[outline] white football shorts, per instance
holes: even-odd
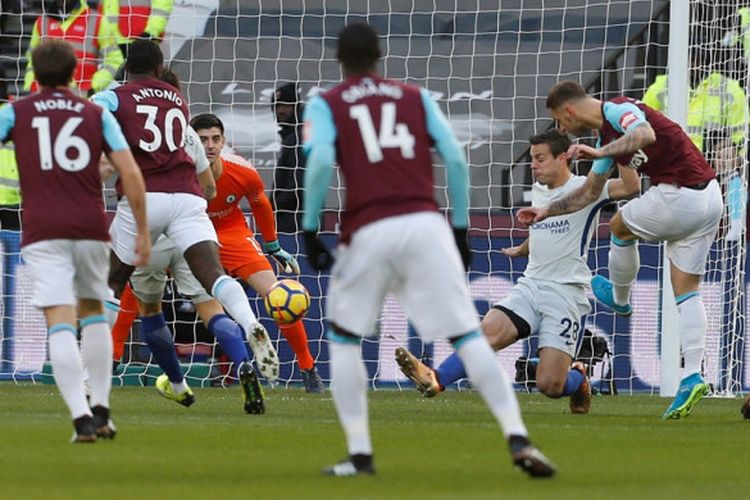
[[[393,292],[419,334],[427,341],[456,337],[479,329],[478,314],[468,290],[466,275],[451,230],[442,215],[432,212],[418,212],[378,220],[362,227],[355,232],[349,245],[339,245],[328,291],[327,316],[330,321],[348,332],[360,336],[373,335],[386,293]]]
[[[193,303],[198,304],[212,299],[192,273],[182,254],[168,237],[162,235],[153,246],[149,265],[136,268],[131,277],[130,281],[134,293],[139,300],[148,304],[156,304],[161,302],[167,280],[167,269],[169,269],[177,288],[180,293],[190,298]]]
[[[172,193],[146,192],[147,216],[152,242],[156,241],[160,235],[165,234],[171,239],[176,247],[183,253],[194,244],[204,241],[218,242],[215,230],[206,212],[207,202],[202,197],[187,193]],[[109,230],[114,252],[123,263],[133,265],[135,258],[134,250],[135,246],[136,226],[132,211],[127,199],[123,197],[118,204],[115,216]]]
[[[712,180],[704,190],[697,190],[666,184],[660,184],[653,186],[638,198],[627,202],[621,210],[623,220],[632,233],[646,241],[667,241],[667,256],[675,266],[684,272],[697,275],[703,275],[710,248],[716,236],[723,210],[723,202],[720,188],[716,180]]]
[[[88,240],[52,239],[35,242],[22,248],[21,253],[24,262],[30,273],[33,286],[33,296],[32,303],[37,307],[42,308],[61,305],[76,305],[79,299],[89,299],[103,301],[109,297],[108,279],[109,269],[109,245],[107,241]]]
[[[532,335],[538,333],[539,349],[549,347],[566,353],[575,358],[580,347],[584,326],[585,316],[591,309],[585,288],[579,285],[568,285],[521,277],[506,297],[496,304],[509,309],[528,323]]]

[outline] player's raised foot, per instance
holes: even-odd
[[[629,304],[621,305],[615,303],[614,298],[612,281],[600,275],[595,275],[591,281],[591,285],[592,291],[598,301],[611,308],[616,313],[621,316],[626,317],[632,315],[632,306]]]
[[[174,401],[186,407],[189,407],[195,403],[195,397],[192,391],[189,387],[184,391],[178,394],[174,390],[166,374],[162,374],[157,379],[155,385],[159,394],[166,398]]]
[[[744,401],[744,402],[741,408],[741,412],[745,419],[750,419],[750,395],[748,395]]]
[[[265,412],[264,401],[264,394],[258,378],[252,365],[249,361],[245,361],[240,366],[238,370],[240,384],[243,390],[244,406],[245,412],[249,414],[262,414]]]
[[[305,390],[308,393],[314,393],[321,394],[325,392],[326,388],[316,368],[314,367],[309,370],[300,370]]]
[[[515,467],[521,470],[533,478],[545,478],[552,477],[556,472],[556,468],[529,440],[527,436],[511,435],[508,439],[508,443],[511,451],[512,460]]]
[[[72,422],[75,430],[70,443],[94,443],[97,439],[97,435],[93,417],[85,414],[84,416],[77,418]]]
[[[583,375],[584,379],[578,389],[570,395],[570,409],[572,414],[585,414],[589,413],[592,396],[592,391],[585,364],[579,361],[572,363],[571,369],[578,371]]]
[[[110,416],[110,409],[100,405],[91,408],[93,416],[93,420],[97,437],[105,439],[113,439],[116,435],[117,431],[113,421]]]
[[[689,416],[693,408],[709,391],[709,387],[700,374],[696,373],[683,379],[680,384],[678,392],[674,400],[664,413],[663,419],[679,419]]]
[[[359,475],[372,475],[376,472],[374,467],[373,456],[362,454],[354,454],[331,466],[323,468],[321,472],[325,475],[341,477],[349,477]]]
[[[279,360],[278,355],[271,341],[267,331],[260,323],[255,323],[247,334],[248,341],[255,357],[255,363],[262,375],[270,382],[274,382],[278,379],[279,373]]]
[[[433,397],[444,390],[438,381],[434,371],[419,360],[405,348],[400,347],[395,350],[395,358],[403,374],[413,382],[418,390],[426,397]]]

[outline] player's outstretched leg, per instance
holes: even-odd
[[[745,419],[750,419],[750,395],[748,395],[744,401],[744,402],[741,408],[741,412]]]
[[[418,390],[426,397],[433,397],[445,389],[439,382],[433,369],[427,366],[406,349],[402,347],[398,347],[395,351],[395,358],[403,374],[413,382]]]
[[[592,398],[592,394],[590,382],[588,378],[587,369],[583,362],[578,361],[572,364],[571,369],[577,371],[583,376],[583,380],[575,391],[570,396],[570,409],[572,414],[588,414],[589,412]]]
[[[244,403],[244,409],[247,414],[261,414],[265,413],[264,400],[264,394],[254,369],[252,365],[248,360],[240,364],[238,371],[239,380],[243,391]]]
[[[510,447],[513,464],[532,477],[537,478],[550,477],[555,474],[555,468],[547,458],[531,444],[527,431],[522,419],[518,402],[507,374],[499,366],[494,354],[485,337],[478,330],[462,336],[450,338],[473,385],[480,393],[501,427]]]
[[[278,356],[265,329],[258,321],[250,306],[242,286],[233,279],[224,273],[220,263],[217,243],[213,241],[202,241],[191,246],[184,252],[184,256],[193,274],[207,291],[218,300],[231,317],[241,326],[245,333],[256,358],[256,365],[261,373],[271,382],[278,380],[279,370],[279,363]]]
[[[709,386],[698,372],[693,374],[683,379],[680,383],[679,389],[675,399],[665,412],[662,419],[679,419],[689,416],[693,408],[709,391]]]
[[[345,434],[347,443],[348,457],[339,463],[322,469],[322,474],[337,476],[349,476],[374,473],[373,452],[369,429],[367,401],[367,373],[360,355],[360,338],[352,334],[339,329],[335,329],[328,332],[332,379],[331,390],[340,423]]]
[[[608,279],[599,275],[595,275],[591,281],[591,285],[592,291],[598,301],[609,307],[619,315],[625,317],[632,315],[632,307],[629,303],[621,304],[616,303],[613,292],[613,283]]]

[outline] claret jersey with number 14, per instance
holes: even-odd
[[[345,244],[357,228],[386,217],[421,211],[437,211],[437,205],[434,198],[434,180],[431,148],[433,141],[428,133],[422,92],[418,87],[372,75],[350,78],[321,95],[330,111],[335,129],[337,160],[346,182],[346,209],[342,216],[341,239]]]

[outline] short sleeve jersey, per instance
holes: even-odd
[[[533,224],[530,228],[529,241],[529,259],[524,275],[531,278],[562,284],[571,284],[587,286],[591,278],[591,273],[587,263],[588,246],[598,223],[600,209],[609,202],[609,180],[598,199],[582,209],[569,214],[554,216]],[[564,185],[554,189],[550,189],[536,182],[532,187],[532,206],[547,206],[554,201],[558,200],[579,188],[585,183],[586,177],[573,175]]]
[[[102,152],[125,150],[127,146],[119,125],[109,112],[73,94],[69,90],[45,89],[40,92],[20,100],[0,110],[0,140],[12,140],[16,147],[20,186],[23,195],[22,234],[23,245],[51,239],[73,239],[108,240],[107,221],[104,211],[99,163]]]
[[[143,173],[147,192],[188,193],[203,196],[197,180],[195,165],[185,150],[185,140],[189,116],[188,108],[180,92],[170,85],[155,78],[149,78],[130,82],[110,90],[96,94],[92,100],[110,110],[119,121],[135,159]],[[122,193],[118,182],[118,195]]]
[[[383,218],[420,211],[437,211],[433,192],[434,180],[431,148],[433,141],[427,132],[426,115],[419,87],[374,76],[349,78],[322,95],[331,112],[336,132],[335,144],[338,163],[346,183],[346,208],[341,221],[341,241],[346,243],[359,227]]]
[[[208,204],[207,212],[217,232],[223,232],[235,229],[247,229],[247,222],[239,205],[243,197],[247,197],[252,203],[253,197],[264,192],[264,186],[260,176],[252,165],[242,157],[231,154],[222,154],[221,158],[223,166],[222,173],[216,181],[217,194]]]
[[[625,135],[628,131],[646,121],[650,124],[656,134],[656,141],[639,151],[615,158],[618,164],[629,166],[650,177],[653,184],[665,183],[686,186],[698,185],[715,178],[715,174],[706,160],[684,131],[674,122],[670,120],[664,115],[641,102],[630,98],[619,97],[602,104],[603,126],[600,132],[600,144],[605,145]]]

